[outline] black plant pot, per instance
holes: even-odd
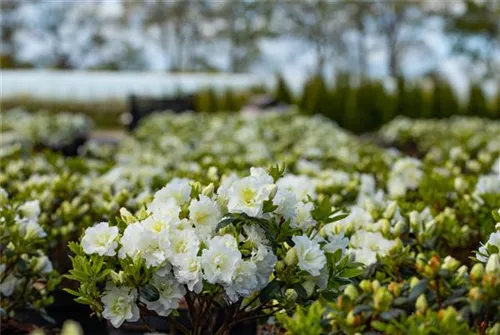
[[[151,332],[144,324],[141,320],[137,322],[131,323],[126,322],[118,329],[114,328],[108,321],[108,335],[137,335]],[[145,319],[149,326],[157,332],[172,335],[183,334],[169,324],[165,317],[153,316],[146,316]],[[248,322],[243,322],[232,328],[230,334],[237,335],[255,335],[257,332],[257,323],[250,321]],[[187,310],[180,310],[180,316],[175,319],[189,329],[189,320]],[[220,325],[223,320],[218,320]]]
[[[74,301],[74,297],[62,290],[54,291],[54,303],[47,308],[47,312],[50,317],[54,319],[58,327],[61,327],[65,320],[73,320],[79,323],[83,330],[84,334],[107,334],[107,326],[105,321],[93,316],[89,316],[92,312],[88,305],[79,304]]]

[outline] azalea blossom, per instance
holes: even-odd
[[[104,309],[102,313],[103,317],[110,321],[115,328],[119,328],[125,321],[134,322],[139,320],[140,314],[139,309],[136,303],[137,297],[137,290],[125,286],[117,287],[113,285],[109,285],[104,296],[101,299],[104,305]]]
[[[118,244],[116,240],[118,236],[118,227],[110,227],[107,222],[102,222],[92,226],[94,227],[87,228],[81,242],[84,252],[88,254],[93,254],[95,253],[101,256],[112,256],[116,255],[115,249],[117,248]]]

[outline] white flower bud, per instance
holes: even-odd
[[[500,259],[499,254],[491,254],[489,258],[485,268],[486,273],[491,274],[495,274],[499,272],[500,270]]]

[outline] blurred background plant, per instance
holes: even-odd
[[[441,118],[456,114],[500,118],[500,4],[494,0],[459,0],[451,2],[419,1],[375,1],[364,2],[311,0],[303,2],[245,1],[115,1],[57,2],[4,0],[2,4],[2,51],[0,59],[2,69],[36,69],[102,71],[150,71],[181,74],[252,73],[262,76],[263,86],[256,88],[235,88],[230,84],[224,89],[209,87],[190,87],[196,91],[196,110],[209,112],[240,110],[257,91],[272,94],[281,102],[297,104],[305,114],[321,113],[348,129],[358,133],[373,131],[399,114],[414,118]],[[53,98],[33,95],[7,94],[9,81],[3,78],[5,88],[2,99],[2,111],[15,106],[31,110],[48,109],[54,111],[82,112],[93,118],[99,128],[120,128],[119,115],[126,111],[126,94],[135,92],[125,92],[117,98],[76,100],[73,96]],[[171,96],[187,92],[171,88],[163,93]],[[79,79],[77,84],[83,87],[91,85]],[[268,76],[273,73],[278,73],[277,79]]]

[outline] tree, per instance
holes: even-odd
[[[162,51],[164,55],[164,65],[171,71],[181,71],[190,70],[193,66],[193,59],[196,59],[198,55],[198,48],[204,37],[202,27],[205,22],[203,13],[209,10],[209,3],[206,1],[198,1],[188,0],[180,1],[158,0],[144,0],[140,1],[135,1],[128,5],[128,11],[133,11],[137,16],[142,18],[143,27],[148,35],[155,41]]]
[[[282,33],[298,38],[303,42],[311,46],[314,50],[316,58],[316,64],[314,72],[317,74],[323,73],[327,64],[332,61],[334,57],[344,55],[347,47],[343,34],[346,28],[350,25],[349,18],[343,9],[344,7],[342,1],[311,0],[298,2],[287,3],[287,16],[290,22],[282,24],[288,28]]]
[[[408,2],[397,0],[388,1],[384,0],[378,0],[372,3],[372,15],[371,19],[376,27],[377,34],[385,40],[385,48],[388,59],[388,66],[389,74],[393,77],[399,77],[402,73],[402,63],[405,56],[410,52],[424,52],[428,54],[429,49],[425,41],[425,36],[421,30],[423,20],[425,19],[420,2]]]
[[[468,104],[466,110],[466,114],[469,116],[476,116],[485,117],[489,116],[488,105],[482,88],[479,83],[473,83],[470,87]]]
[[[461,13],[446,12],[447,27],[446,32],[455,39],[454,50],[457,54],[466,55],[471,61],[471,65],[477,68],[478,64],[484,64],[484,70],[479,73],[470,71],[468,72],[479,77],[471,79],[479,79],[483,77],[488,77],[496,79],[500,79],[500,60],[498,56],[500,52],[500,3],[496,0],[475,1],[467,0],[465,2],[466,9]]]
[[[277,79],[276,91],[275,95],[277,100],[281,102],[289,104],[293,104],[294,102],[294,98],[292,93],[285,80],[282,75],[277,75]]]
[[[223,41],[227,42],[228,48],[228,66],[227,70],[230,72],[242,72],[247,71],[251,64],[260,57],[261,53],[259,43],[264,37],[269,37],[274,35],[270,28],[274,5],[272,2],[267,0],[236,1],[228,0],[222,0],[215,3],[213,9],[214,15],[221,24],[216,37],[219,41]]]

